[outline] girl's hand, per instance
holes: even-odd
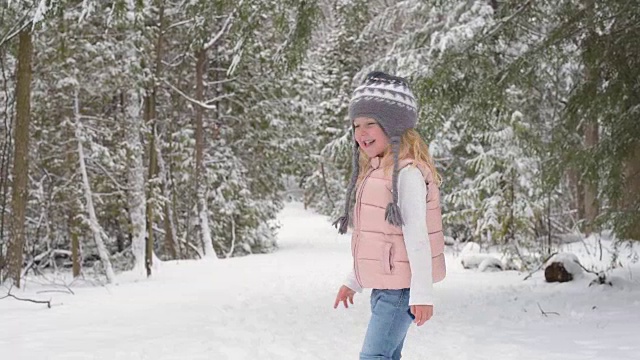
[[[345,308],[348,308],[347,299],[352,304],[354,304],[353,299],[354,294],[355,296],[355,291],[351,289],[345,285],[342,285],[339,290],[335,300],[334,307],[334,309],[338,307],[339,302],[343,302]]]
[[[433,305],[411,305],[410,308],[411,313],[415,316],[414,322],[419,326],[422,325],[432,317],[433,313]]]

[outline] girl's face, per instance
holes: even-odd
[[[355,135],[355,139],[361,148],[369,158],[373,158],[382,155],[389,143],[388,138],[379,124],[373,119],[365,117],[359,117],[354,120]]]

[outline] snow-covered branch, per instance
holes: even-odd
[[[177,27],[190,23],[194,21],[194,19],[188,19],[186,20],[180,21],[176,23],[169,25],[164,31],[169,30],[175,27]]]
[[[19,33],[27,27],[31,25],[33,23],[30,21],[26,21],[20,26],[19,24],[17,29],[11,29],[0,41],[0,48],[7,42],[14,38],[14,37],[18,36]],[[22,23],[27,16],[28,15],[24,15],[22,19],[18,22],[18,24]]]
[[[216,102],[222,99],[231,97],[235,95],[234,93],[226,94],[208,100],[204,102],[199,101],[189,96],[173,85],[166,80],[162,81],[187,100],[194,104],[202,107],[209,110],[217,109],[215,105],[210,105],[208,104]]]
[[[227,31],[230,28],[231,22],[234,16],[236,11],[234,9],[229,15],[226,19],[218,33],[217,33],[208,41],[206,43],[203,47],[204,52],[205,51],[211,48]],[[244,1],[241,1],[237,4],[236,9],[240,7]]]
[[[97,249],[109,283],[115,282],[115,275],[109,258],[109,254],[104,241],[107,237],[99,223],[96,214],[93,202],[93,196],[91,189],[86,167],[83,144],[82,137],[82,125],[80,115],[78,90],[76,87],[74,99],[74,113],[76,121],[76,125],[75,134],[77,141],[78,162],[82,178],[82,186],[85,197],[85,209],[89,216],[89,226],[93,234]]]
[[[126,186],[122,185],[105,169],[98,161],[90,163],[93,165],[96,165],[113,183],[116,187],[118,189],[123,191],[127,191],[129,188]]]

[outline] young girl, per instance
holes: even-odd
[[[365,288],[371,288],[371,317],[359,359],[400,359],[403,345],[409,326],[413,321],[420,327],[433,315],[433,283],[441,280],[445,277],[444,246],[438,186],[438,176],[427,146],[414,129],[417,121],[417,106],[415,98],[404,79],[379,72],[369,73],[363,84],[355,90],[349,106],[349,115],[352,122],[354,139],[353,171],[346,195],[345,214],[334,223],[343,235],[347,230],[352,193],[356,187],[356,201],[353,213],[352,253],[354,260],[353,269],[336,296],[334,308],[341,302],[348,308],[348,302],[353,303],[353,295]]]

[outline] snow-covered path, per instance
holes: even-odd
[[[287,205],[279,218],[283,225],[279,237],[280,250],[272,254],[251,256],[215,262],[187,261],[165,263],[153,279],[134,282],[122,273],[116,286],[74,288],[75,295],[56,293],[37,294],[43,287],[30,284],[24,292],[12,292],[18,296],[53,300],[53,308],[9,299],[0,300],[0,360],[42,359],[156,359],[356,359],[369,316],[368,293],[357,294],[353,308],[334,310],[332,306],[336,292],[350,265],[349,236],[339,236],[325,218],[305,211],[296,203]],[[436,285],[435,317],[422,328],[411,327],[402,359],[536,359],[613,359],[640,359],[640,345],[636,339],[640,331],[640,267],[636,265],[623,271],[615,287],[587,287],[586,280],[563,285],[543,283],[540,272],[526,283],[522,281],[523,275],[512,272],[484,273],[463,270],[452,255],[448,253],[449,275],[444,282]],[[558,314],[543,315],[540,309]]]

